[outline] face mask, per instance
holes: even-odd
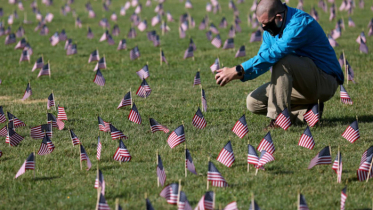
[[[273,36],[275,36],[280,33],[283,23],[284,25],[284,21],[283,19],[282,23],[280,27],[277,27],[275,20],[276,20],[276,16],[271,22],[267,23],[264,27],[262,25],[263,30],[267,31],[268,32]],[[280,14],[285,12],[280,12],[282,13],[277,13]]]

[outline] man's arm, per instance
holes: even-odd
[[[262,45],[257,55],[245,62],[241,64],[243,67],[245,72],[243,77],[239,78],[235,71],[235,67],[231,68],[224,68],[217,71],[218,72],[215,76],[216,81],[217,79],[217,84],[223,86],[229,82],[234,79],[241,79],[241,81],[245,81],[253,79],[259,76],[269,70],[269,68],[279,61],[282,58],[291,53],[296,49],[304,45],[307,41],[307,36],[312,36],[315,34],[308,34],[307,31],[312,31],[312,28],[307,28],[306,26],[310,27],[310,25],[303,22],[308,20],[305,18],[299,22],[295,22],[290,25],[288,25],[288,29],[285,30],[281,39],[277,39],[276,42],[271,45],[267,41],[268,38],[265,36],[270,36],[267,32],[265,34]]]

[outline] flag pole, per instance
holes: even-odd
[[[247,172],[249,172],[249,168],[250,164],[248,162],[247,164]],[[250,142],[248,139],[248,144],[249,146]]]
[[[209,185],[208,176],[207,177],[207,191],[209,189]],[[210,157],[208,157],[208,165],[210,161]]]
[[[97,170],[96,175],[98,182],[97,193],[101,192],[99,190],[100,185],[99,184],[99,165],[97,161]]]
[[[369,178],[371,175],[372,168],[373,160],[371,160],[370,166],[368,174],[366,181],[366,184],[369,180]]]
[[[255,194],[251,193],[251,205],[253,210],[255,210],[255,204],[254,201],[255,203],[254,199],[254,195]]]
[[[332,156],[331,149],[331,147],[329,143],[329,148],[330,156]]]
[[[203,105],[203,89],[201,84],[200,83],[201,93],[201,111],[204,112]]]
[[[159,163],[158,160],[158,148],[156,151],[156,158],[157,168]],[[159,180],[159,176],[157,176],[157,184],[158,188],[160,184]]]
[[[215,189],[213,192],[213,209],[215,209]]]
[[[256,168],[256,170],[255,177],[257,175],[258,171],[259,168]]]
[[[49,60],[48,60],[49,74],[49,78],[51,78],[50,64]]]
[[[160,64],[162,67],[162,48],[160,48]]]
[[[99,186],[98,188],[97,197],[96,210],[100,209],[99,208],[99,204],[100,196],[101,187]]]
[[[119,210],[119,198],[116,198],[115,203],[115,210]]]
[[[181,189],[181,179],[179,179],[178,193],[177,200],[177,206],[179,206],[180,193]]]
[[[340,146],[338,146],[337,160],[338,164],[337,169],[337,182],[338,184],[340,169]]]
[[[300,192],[298,189],[297,198],[298,202],[297,203],[297,210],[300,210]]]
[[[186,165],[185,165],[184,169],[185,168],[185,177],[187,177],[187,168]],[[185,155],[187,154],[187,145],[185,144]],[[187,157],[185,156],[185,157]],[[187,161],[187,160],[186,160]]]

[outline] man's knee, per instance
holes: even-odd
[[[258,105],[258,100],[254,98],[251,96],[253,92],[251,92],[247,97],[246,101],[247,107],[247,109],[251,112],[255,114],[260,113],[262,111]]]
[[[286,55],[286,56],[282,58],[276,63],[274,65],[272,69],[272,73],[275,72],[279,72],[279,71],[281,72],[286,71],[284,72],[289,73],[288,71],[288,67],[292,60],[296,59],[297,57],[298,56],[290,55]]]

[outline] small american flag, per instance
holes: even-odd
[[[275,148],[273,142],[273,140],[272,140],[270,132],[269,131],[266,135],[261,141],[257,148],[257,150],[261,152],[262,150],[266,150],[268,152],[272,154],[275,152]]]
[[[89,170],[90,169],[92,165],[88,156],[82,144],[80,144],[80,154],[81,152],[80,156],[80,160],[81,162],[86,160],[87,162],[87,169],[85,170]]]
[[[55,147],[51,140],[49,139],[48,135],[45,134],[45,135],[41,143],[41,145],[37,154],[40,155],[44,155],[49,154],[53,152]]]
[[[94,37],[94,35],[90,27],[88,27],[87,38],[89,39],[93,39]]]
[[[199,26],[199,30],[205,30],[206,28],[206,22],[205,18],[203,18]]]
[[[335,47],[340,45],[335,41],[337,40],[333,39],[333,38],[329,33],[328,35],[328,40],[330,45],[334,48]]]
[[[205,35],[206,35],[206,37],[210,42],[213,38],[212,37],[212,32],[211,31],[207,31]],[[221,43],[221,40],[220,41]],[[221,45],[221,44],[220,43],[220,45]]]
[[[328,146],[327,146],[319,152],[311,161],[308,167],[308,169],[310,169],[317,165],[326,164],[330,164],[332,163],[330,151],[330,147]]]
[[[135,107],[135,103],[133,103],[133,105],[131,109],[130,113],[128,117],[129,120],[137,124],[141,124],[142,120],[141,121],[141,117],[138,111],[136,105]]]
[[[16,42],[16,37],[14,33],[12,33],[8,35],[5,39],[5,45],[7,45],[12,44]]]
[[[157,174],[159,181],[162,186],[164,186],[164,185],[166,181],[166,177],[165,170],[163,166],[162,160],[160,155],[158,155],[158,158],[157,163],[158,161],[157,170]]]
[[[93,82],[100,86],[104,86],[105,84],[105,79],[102,74],[100,70],[101,69],[97,69],[97,71],[94,79]]]
[[[245,115],[243,115],[236,123],[232,129],[232,130],[238,137],[242,139],[249,131],[247,125],[246,118],[245,120]]]
[[[26,43],[27,43],[25,38],[22,38],[17,44],[14,49],[19,49],[23,50],[26,45]]]
[[[360,138],[358,125],[358,121],[357,120],[355,121],[347,127],[347,128],[342,135],[342,137],[343,137],[350,142],[353,143]]]
[[[148,119],[150,120],[150,124],[152,133],[155,133],[157,131],[163,131],[164,133],[168,133],[169,131],[169,129],[165,126],[162,125],[152,118]]]
[[[186,194],[182,191],[180,191],[178,206],[178,210],[192,210],[192,207],[190,205],[188,200],[187,199]]]
[[[221,162],[223,164],[228,167],[231,167],[235,160],[235,159],[232,146],[231,143],[231,141],[228,141],[228,142],[223,148],[220,152],[217,158],[217,161]]]
[[[367,46],[365,42],[360,37],[360,44],[359,48],[360,52],[367,54],[368,54],[368,50],[369,51]]]
[[[110,208],[106,201],[106,200],[103,194],[101,193],[100,192],[99,200],[97,206],[97,210],[110,210]]]
[[[24,174],[26,170],[35,170],[35,163],[34,158],[35,160],[34,153],[31,153],[25,161],[17,173],[15,177],[16,178],[18,178],[20,175]]]
[[[119,108],[127,106],[132,104],[132,101],[131,92],[129,92],[125,94],[122,100],[118,106],[117,109],[119,109]]]
[[[304,132],[301,136],[299,140],[299,141],[298,145],[309,149],[312,150],[314,147],[315,143],[312,135],[308,126],[307,127]]]
[[[348,20],[348,26],[351,27],[355,27],[355,24],[351,17],[349,17]]]
[[[182,29],[182,31],[186,32],[184,31],[188,30],[189,26],[189,24],[188,20],[184,20],[184,22],[183,20],[180,26],[180,29]]]
[[[193,50],[196,50],[196,46],[195,43],[194,43],[192,38],[190,38],[190,41],[189,46],[193,47]]]
[[[173,183],[168,185],[161,191],[160,196],[166,199],[167,203],[175,205],[177,204],[178,194],[179,185],[177,183]]]
[[[182,125],[181,125],[175,129],[170,135],[167,140],[168,143],[171,148],[171,149],[184,142],[185,140],[184,126]]]
[[[59,129],[59,130],[63,130],[64,126],[64,122],[55,117],[53,114],[49,113],[48,114],[48,118],[47,120],[48,124],[52,124],[52,127],[55,127]]]
[[[62,29],[61,33],[59,35],[59,40],[64,41],[68,38],[67,37],[66,33],[64,29]]]
[[[365,152],[364,152],[362,159],[362,163],[361,163],[357,172],[358,180],[360,181],[364,181],[368,178],[368,174],[369,174],[369,178],[372,178],[373,176],[373,168],[369,171],[371,163],[372,163],[373,159],[372,151],[369,150],[373,147],[371,147]],[[363,156],[364,158],[364,160],[363,161]],[[365,158],[364,155],[365,153]]]
[[[105,192],[105,181],[102,173],[101,170],[97,170],[97,171],[94,187],[96,189],[101,188],[101,192],[104,196]]]
[[[148,198],[144,199],[146,200],[146,210],[154,210],[153,206],[152,205]]]
[[[16,133],[13,129],[8,127],[8,130],[6,138],[6,143],[8,143],[12,146],[16,146],[25,138]]]
[[[80,140],[79,139],[73,131],[74,130],[68,130],[70,131],[70,135],[73,145],[74,146],[80,144]]]
[[[200,72],[198,70],[194,78],[193,86],[201,84],[200,76]]]
[[[110,129],[112,140],[119,139],[128,139],[128,137],[124,135],[121,131],[117,129],[112,125],[110,123]]]
[[[40,31],[40,35],[43,36],[47,35],[49,33],[49,29],[48,29],[47,25],[42,25],[42,27]]]
[[[122,50],[127,49],[126,43],[126,39],[122,39],[119,43],[117,49],[118,50]]]
[[[192,120],[192,123],[196,128],[201,129],[205,128],[207,124],[207,123],[199,107],[198,109],[194,116]]]
[[[31,128],[31,134],[30,134],[32,138],[37,139],[43,139],[45,133],[50,137],[48,138],[52,138],[52,124],[44,124],[42,125],[36,126]]]
[[[262,39],[262,35],[260,30],[258,29],[257,31],[252,33],[250,39],[250,43],[255,42],[260,42]]]
[[[8,119],[9,123],[12,123],[14,128],[23,127],[21,126],[26,126],[26,125],[23,121],[19,120],[19,119],[9,112],[7,112]]]
[[[112,35],[114,36],[118,36],[120,34],[120,30],[118,25],[117,24],[115,25],[114,26],[112,30]],[[110,36],[109,39],[111,36],[110,34]]]
[[[135,28],[130,28],[130,29],[127,35],[127,38],[132,39],[134,39],[137,35]]]
[[[16,37],[23,37],[25,33],[25,31],[23,27],[21,26],[20,26],[17,31],[16,33]]]
[[[366,150],[363,154],[361,158],[360,166],[365,162],[366,158],[373,154],[373,146],[372,146]]]
[[[209,28],[211,32],[215,34],[219,34],[219,32],[215,25],[212,23],[211,23]]]
[[[238,32],[242,32],[242,30],[239,24],[239,21],[237,20],[235,20],[235,31]]]
[[[194,52],[193,47],[187,47],[189,48],[185,51],[183,59],[189,58],[190,57],[194,57]]]
[[[98,61],[100,59],[99,56],[99,51],[98,50],[94,50],[90,55],[88,62],[89,63],[93,61]]]
[[[234,48],[234,39],[232,38],[230,38],[225,41],[222,49],[230,49]]]
[[[100,41],[101,42],[107,40],[108,35],[109,33],[107,29],[100,38],[99,42]]]
[[[141,96],[139,97],[146,98],[150,96],[148,95],[150,95],[152,91],[145,79],[144,78],[141,84],[136,93],[136,95]]]
[[[185,4],[185,8],[189,9],[193,8],[192,4],[190,0],[186,0]]]
[[[145,66],[140,69],[140,70],[136,72],[138,76],[139,76],[141,80],[146,79],[149,77],[149,70],[148,65],[145,65]]]
[[[225,17],[222,17],[222,19],[219,25],[220,28],[226,28],[228,24],[228,23]]]
[[[108,132],[110,132],[110,124],[109,122],[105,122],[99,115],[98,118],[99,131]]]
[[[28,98],[32,95],[32,90],[30,84],[31,83],[28,83],[26,89],[24,93],[24,95],[22,99],[23,100],[27,99]]]
[[[267,163],[275,160],[272,154],[271,153],[266,151],[267,150],[262,150],[261,153],[258,164],[258,167],[262,167]]]
[[[309,210],[308,206],[307,205],[306,201],[303,195],[301,194],[299,194],[300,198],[299,197],[299,202],[298,207],[299,205],[299,210]]]
[[[239,50],[237,52],[235,56],[235,58],[240,57],[245,57],[246,55],[245,48],[244,44],[243,46],[241,46]]]
[[[55,106],[54,95],[52,92],[48,97],[47,105],[47,109],[49,109],[53,106]]]
[[[159,14],[157,15],[152,18],[151,25],[154,26],[161,22],[161,18]]]
[[[210,67],[210,69],[213,73],[214,72],[219,69],[220,69],[219,60],[219,58],[216,58],[214,62]]]
[[[105,57],[102,57],[96,65],[94,69],[94,71],[96,71],[100,69],[105,69],[107,68],[106,64],[106,60]]]
[[[37,61],[35,63],[32,69],[32,72],[36,69],[42,68],[44,66],[43,57],[39,57]]]
[[[145,20],[141,21],[143,22],[139,22],[141,23],[137,26],[140,31],[142,32],[147,29],[147,21]]]
[[[126,147],[122,141],[123,140],[119,140],[119,146],[116,151],[113,157],[114,160],[122,162],[127,162],[131,161],[132,158]]]
[[[0,123],[2,123],[6,122],[6,120],[3,110],[2,106],[0,106]]]
[[[287,108],[285,108],[277,117],[275,123],[285,130],[287,130],[291,125],[290,116]]]
[[[49,40],[52,46],[54,46],[58,44],[59,42],[59,33],[57,32],[55,32]]]
[[[252,145],[248,144],[248,150],[247,163],[256,166],[259,164],[259,158],[254,147]]]
[[[339,24],[337,24],[335,29],[332,30],[331,33],[332,38],[336,40],[338,38],[341,36],[341,26],[340,28]]]
[[[337,152],[339,153],[337,154],[333,164],[332,168],[335,172],[337,175],[338,179],[338,183],[341,183],[342,172],[343,166],[341,152]]]
[[[25,48],[22,52],[19,62],[26,61],[30,61],[30,55],[28,50],[26,49]]]
[[[345,204],[347,197],[347,191],[346,193],[347,189],[347,186],[343,188],[341,192],[341,210],[344,210],[345,208]]]
[[[188,149],[185,149],[186,157],[186,163],[185,167],[191,172],[196,175],[197,175],[197,174],[194,164],[192,157]]]
[[[304,116],[305,121],[309,124],[310,127],[313,127],[319,120],[319,111],[318,104],[316,104],[312,106],[312,108],[305,113]]]
[[[211,44],[215,46],[216,48],[220,48],[222,43],[221,39],[219,34],[217,34],[215,38],[211,41]]]
[[[45,64],[41,70],[40,69],[38,76],[37,75],[38,79],[40,76],[46,75],[45,76],[49,75],[50,77],[51,73],[50,70],[50,66],[48,62],[47,64]]]
[[[236,33],[233,24],[230,28],[228,35],[229,38],[234,38],[235,37],[235,33]]]
[[[58,109],[58,114],[57,118],[61,120],[67,120],[67,116],[65,110],[65,108],[58,105],[57,107],[58,107],[57,111]]]
[[[238,210],[238,209],[236,201],[234,201],[230,203],[222,210]]]
[[[101,156],[102,145],[100,140],[100,136],[98,136],[97,151],[96,156],[97,160],[100,160]]]
[[[140,52],[138,46],[134,47],[130,52],[130,59],[133,60],[134,60],[140,57]]]
[[[167,21],[169,22],[173,22],[174,21],[173,17],[170,12],[167,12],[166,17],[167,15]]]
[[[77,44],[73,44],[67,47],[66,55],[67,54],[68,55],[72,55],[77,54]]]
[[[72,39],[67,39],[65,43],[64,49],[66,50],[70,47],[72,46]]]
[[[214,192],[212,191],[207,191],[204,196],[203,195],[199,202],[195,210],[214,210],[214,205],[215,207],[214,200]]]
[[[165,62],[168,66],[168,63],[163,52],[163,50],[161,50],[161,62]]]
[[[207,177],[207,180],[210,181],[212,186],[221,187],[227,187],[228,185],[228,183],[226,181],[217,169],[214,164],[210,161],[209,161]]]
[[[148,32],[147,33],[147,37],[149,41],[153,41],[155,39],[156,35],[157,35],[155,30],[152,31]]]

